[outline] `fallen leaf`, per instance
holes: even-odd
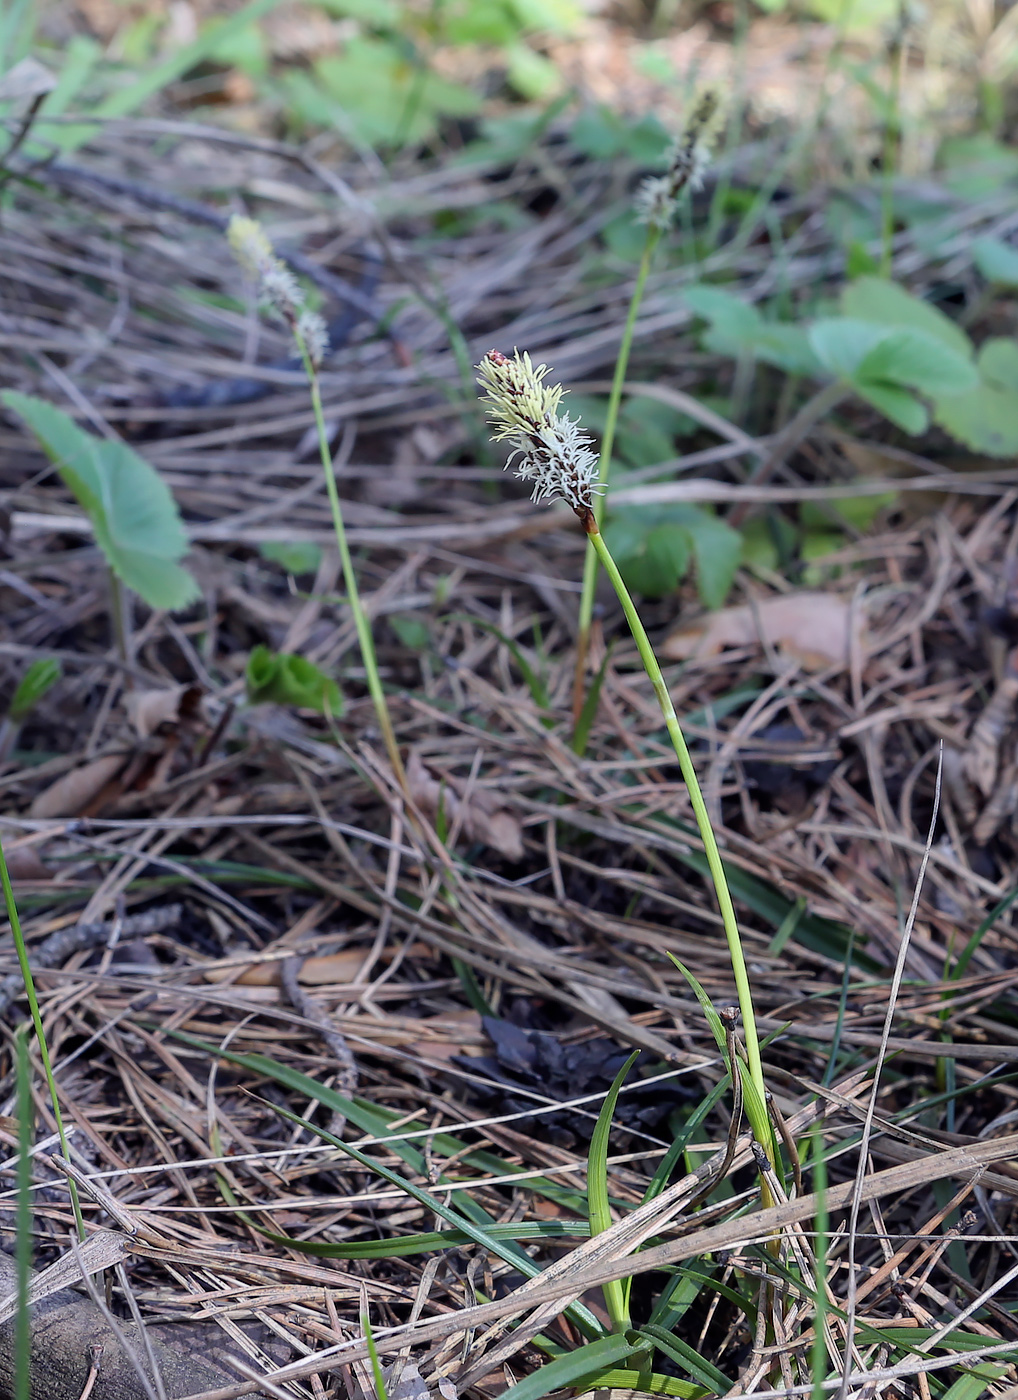
[[[299,971],[298,983],[310,986],[345,986],[352,982],[363,965],[368,953],[368,948],[354,948],[316,957],[312,956],[305,959]],[[238,975],[236,963],[228,967],[214,966],[204,969],[203,976],[207,982],[216,983],[233,980],[233,985],[271,987],[281,985],[281,958],[277,956],[251,960]],[[432,958],[434,954],[429,945],[415,941],[407,951],[407,955],[416,962]],[[379,961],[384,964],[391,961],[392,953],[386,951]]]
[[[353,980],[365,960],[366,949],[353,949],[318,958],[308,957],[299,971],[298,981],[305,985],[345,985]],[[249,964],[238,976],[236,967],[212,967],[203,972],[206,981],[216,983],[233,979],[235,985],[268,987],[281,985],[281,959],[267,959]]]
[[[521,823],[514,813],[506,808],[496,793],[476,785],[469,786],[460,779],[450,776],[439,779],[426,765],[415,751],[409,757],[406,773],[411,795],[430,819],[435,820],[441,809],[447,830],[457,827],[468,841],[478,841],[497,851],[510,861],[521,861],[524,854]]]
[[[754,645],[765,645],[799,661],[805,670],[823,670],[833,666],[848,667],[852,642],[852,610],[847,600],[833,593],[801,592],[761,599],[753,604],[726,608],[705,616],[694,623],[680,627],[668,636],[662,646],[663,656],[675,660],[714,656],[726,649]],[[862,641],[862,616],[857,612],[858,641]]]
[[[92,815],[101,807],[118,795],[122,789],[121,781],[132,755],[127,752],[105,754],[65,774],[40,793],[31,804],[29,817],[38,819]]]
[[[30,846],[15,846],[6,848],[4,852],[10,878],[14,882],[23,882],[27,881],[38,882],[47,881],[53,878],[52,872],[44,865],[35,849]]]
[[[140,738],[147,738],[159,732],[200,725],[202,690],[196,685],[179,685],[170,689],[153,689],[129,692],[124,699],[124,707],[135,730]]]

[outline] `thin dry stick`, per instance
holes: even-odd
[[[869,1145],[876,1109],[882,1067],[886,1056],[892,1023],[929,858],[939,811],[943,770],[943,743],[941,743],[935,787],[933,809],[924,852],[917,879],[911,907],[902,935],[891,984],[871,1088],[859,1146],[859,1159],[853,1190],[848,1225],[846,1335],[850,1343],[854,1330],[857,1301],[857,1287],[855,1247]],[[850,1382],[850,1345],[846,1349],[845,1367],[837,1394],[838,1400],[845,1400]]]

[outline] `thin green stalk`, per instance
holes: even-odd
[[[661,228],[650,223],[648,230],[615,367],[600,455],[599,478],[603,493],[595,499],[595,517],[599,530],[603,520],[617,423],[636,323],[653,257],[662,233]],[[573,690],[573,727],[578,726],[584,698],[584,682],[590,638],[598,563],[594,548],[588,547],[585,558],[578,622],[577,654]]]
[[[70,1161],[71,1155],[60,1109],[56,1087],[27,951],[22,932],[12,886],[1,842],[0,843],[0,878],[7,912],[42,1062],[50,1094],[54,1116],[64,1158]],[[80,1202],[74,1180],[68,1179],[68,1187],[78,1235],[82,1242],[86,1237]]]
[[[328,435],[324,419],[318,374],[302,339],[297,340],[308,379],[326,486],[349,604],[354,621],[368,686],[391,765],[401,787],[406,789],[406,776],[380,678],[370,624],[363,607],[347,538]]]
[[[32,1254],[32,1179],[33,1113],[30,1066],[25,1027],[21,1026],[14,1036],[19,1153],[16,1182],[17,1197],[16,1212],[16,1265],[17,1309],[15,1323],[14,1363],[15,1367],[14,1390],[15,1400],[31,1400],[31,1320],[29,1300],[30,1269]]]
[[[328,332],[322,317],[305,307],[305,298],[289,268],[278,258],[260,226],[250,219],[234,214],[227,230],[228,241],[242,267],[256,280],[261,295],[287,323],[295,340],[309,386],[324,475],[349,603],[354,622],[369,689],[390,761],[401,788],[406,791],[406,777],[381,683],[370,625],[363,609],[346,534],[323,411],[317,365],[328,348]]]
[[[828,1310],[828,1299],[826,1289],[827,1261],[829,1245],[829,1215],[826,1203],[827,1177],[822,1128],[818,1125],[811,1134],[812,1144],[813,1184],[819,1203],[814,1223],[815,1295],[814,1335],[810,1361],[810,1370],[813,1382],[812,1400],[822,1400],[829,1362],[825,1333],[825,1322]]]
[[[692,761],[659,664],[639,614],[603,537],[592,520],[588,526],[588,538],[597,557],[607,572],[622,606],[648,676],[654,688],[691,802],[720,909],[738,996],[750,1076],[759,1092],[760,1105],[766,1104],[766,1093],[750,981],[734,908],[717,842]],[[772,1136],[765,1112],[762,1122],[752,1122],[754,1134],[771,1153]],[[760,1117],[758,1109],[750,1116]],[[747,1113],[752,1101],[747,1098]]]
[[[894,181],[899,155],[902,126],[900,109],[902,74],[905,52],[904,9],[899,11],[898,28],[890,48],[890,79],[884,124],[882,154],[881,231],[881,253],[880,274],[887,279],[891,276],[893,256],[894,212]]]

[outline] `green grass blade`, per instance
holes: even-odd
[[[623,1369],[613,1369],[606,1372],[600,1372],[594,1377],[600,1390],[605,1394],[618,1391],[637,1392],[641,1395],[656,1395],[677,1397],[681,1400],[707,1400],[707,1394],[702,1387],[675,1377],[652,1372]]]
[[[501,1400],[537,1400],[551,1392],[574,1387],[580,1380],[598,1374],[600,1370],[628,1357],[641,1348],[642,1343],[635,1344],[619,1333],[602,1338],[552,1361],[503,1392]]]
[[[371,1364],[374,1383],[377,1400],[388,1400],[388,1393],[383,1370],[373,1335],[368,1309],[365,1305],[361,1310],[360,1319]]]
[[[588,1214],[591,1237],[598,1235],[611,1228],[612,1222],[607,1180],[607,1160],[612,1121],[622,1086],[640,1051],[631,1054],[614,1079],[600,1111],[591,1139],[588,1157]],[[614,1331],[625,1332],[631,1325],[623,1280],[614,1280],[603,1285],[603,1294]]]
[[[55,1121],[61,1145],[61,1152],[67,1161],[71,1158],[44,1029],[27,952],[2,843],[0,841],[0,881],[23,982],[30,1009],[31,1018],[48,1087]],[[86,1235],[77,1188],[73,1180],[68,1179],[68,1188],[78,1236],[81,1241],[85,1241]]]
[[[462,1231],[472,1241],[530,1277],[537,1277],[543,1271],[525,1252],[512,1246],[511,1242],[494,1237],[488,1228],[479,1226],[458,1211],[445,1204],[430,1192],[410,1181],[329,1132],[285,1108],[265,1101],[276,1113],[333,1145],[371,1172],[403,1191],[452,1226]],[[582,1331],[597,1336],[603,1334],[603,1327],[589,1310],[581,1304],[574,1304],[564,1310]]]
[[[772,1162],[780,1163],[780,1157],[766,1105],[748,1068],[740,1059],[738,1063],[738,1070],[742,1077],[747,1115],[755,1137],[770,1152]],[[710,999],[694,976],[674,955],[668,954],[687,981],[697,998],[716,1041],[730,1075],[735,1072],[729,1061],[727,1043],[723,1025]]]
[[[688,1372],[693,1379],[706,1388],[724,1394],[731,1390],[734,1382],[715,1366],[701,1356],[687,1343],[670,1331],[649,1322],[638,1329],[639,1333],[674,1362]]]
[[[815,1235],[814,1245],[816,1293],[814,1299],[814,1337],[811,1353],[810,1369],[814,1385],[813,1400],[822,1400],[829,1362],[824,1326],[828,1308],[828,1299],[824,1284],[827,1273],[827,1258],[829,1242],[829,1215],[826,1204],[827,1172],[822,1132],[818,1126],[812,1134],[813,1188],[820,1200],[814,1223]]]
[[[34,1138],[34,1110],[32,1100],[30,1066],[27,1041],[27,1026],[21,1026],[15,1035],[16,1084],[19,1152],[16,1179],[16,1276],[17,1306],[14,1343],[14,1400],[31,1400],[31,1321],[29,1294],[33,1220],[31,1151]]]
[[[427,1128],[424,1122],[402,1122],[400,1132],[392,1133],[390,1123],[401,1116],[395,1111],[383,1110],[360,1099],[349,1099],[306,1075],[281,1064],[267,1056],[231,1051],[212,1044],[188,1033],[154,1026],[159,1030],[210,1055],[219,1057],[279,1083],[306,1098],[310,1098],[340,1113],[364,1133],[384,1141],[387,1147],[420,1174],[426,1175],[427,1167],[423,1153],[406,1140],[406,1133]],[[467,1165],[495,1175],[525,1174],[525,1168],[511,1166],[493,1154],[482,1150],[471,1150],[463,1140],[450,1134],[441,1132],[430,1135],[434,1153],[456,1156]],[[570,1210],[585,1214],[587,1200],[579,1193],[563,1188],[546,1178],[527,1175],[527,1187]],[[490,1221],[490,1216],[467,1199],[461,1208],[475,1210],[477,1221]]]
[[[493,624],[472,614],[453,614],[453,616],[492,635],[510,651],[536,706],[542,710],[550,710],[550,699],[545,681],[528,662],[518,643]]]
[[[613,646],[609,645],[601,664],[586,693],[574,731],[571,742],[571,748],[581,759],[585,754],[591,729],[596,716],[601,692]]]
[[[212,56],[217,48],[276,7],[280,0],[251,0],[248,4],[215,26],[205,25],[195,40],[175,51],[132,82],[114,91],[96,106],[94,115],[106,118],[129,116],[166,87]],[[73,150],[92,137],[97,128],[92,124],[77,126],[47,132],[47,140],[65,152]]]
[[[720,1082],[712,1088],[683,1125],[660,1163],[643,1197],[642,1205],[654,1199],[665,1189],[671,1174],[696,1130],[725,1093],[731,1082],[730,1074],[726,1074]]]

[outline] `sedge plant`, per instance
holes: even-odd
[[[308,380],[323,472],[346,589],[368,687],[391,766],[402,789],[406,789],[406,777],[380,677],[370,623],[363,606],[347,537],[322,403],[319,370],[328,349],[328,333],[322,317],[304,305],[304,295],[294,275],[275,252],[266,234],[255,220],[235,214],[228,227],[228,240],[239,263],[254,281],[264,302],[283,319],[290,331]]]
[[[577,420],[560,411],[563,387],[545,382],[550,372],[546,365],[533,366],[529,354],[516,351],[512,358],[492,349],[478,367],[493,441],[508,441],[512,449],[507,465],[515,464],[516,476],[531,483],[534,502],[562,498],[579,518],[594,555],[608,575],[621,604],[647,674],[653,686],[689,795],[722,917],[743,1025],[749,1078],[755,1091],[746,1095],[747,1113],[755,1136],[771,1156],[774,1143],[767,1114],[761,1055],[748,970],[734,907],[714,830],[661,668],[639,614],[598,526],[596,502],[604,487],[591,439],[582,430]]]
[[[597,528],[601,528],[617,425],[635,328],[650,269],[661,237],[674,223],[684,191],[699,188],[707,164],[719,102],[716,92],[708,89],[694,106],[684,130],[673,144],[665,174],[645,181],[636,195],[637,216],[646,226],[645,239],[613,375],[603,436],[598,478],[601,490],[595,494],[593,508]],[[573,725],[578,728],[584,701],[584,687],[599,559],[593,544],[586,552],[578,622],[577,652],[573,692]]]
[[[55,1122],[64,1158],[70,1161],[71,1154],[59,1102],[55,1080],[30,964],[2,842],[0,842],[0,884],[30,1011],[31,1019],[48,1088]],[[74,1180],[68,1178],[68,1188],[79,1240],[84,1241],[86,1235],[78,1192]]]

